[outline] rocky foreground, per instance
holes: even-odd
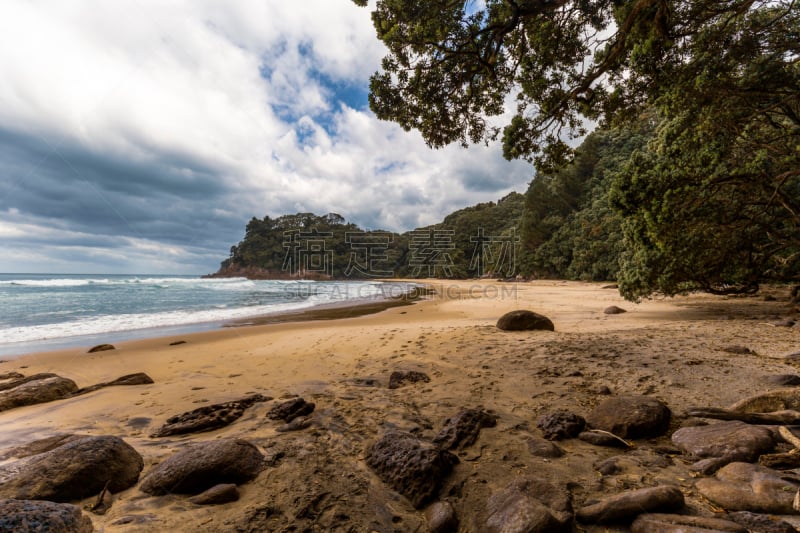
[[[800,523],[800,354],[795,350],[800,332],[781,302],[761,298],[686,300],[690,304],[641,323],[614,324],[628,315],[623,306],[596,308],[592,319],[604,324],[562,334],[560,323],[576,329],[578,322],[554,307],[554,319],[518,309],[494,322],[470,315],[445,325],[422,321],[408,329],[417,335],[407,339],[399,328],[372,326],[382,333],[371,357],[368,349],[335,375],[325,370],[326,348],[317,343],[320,381],[295,387],[302,395],[276,389],[274,395],[255,391],[227,392],[227,400],[161,416],[136,417],[121,407],[118,433],[57,431],[0,451],[0,531],[390,531],[549,532],[568,531],[671,532],[789,532]],[[45,372],[26,375],[14,370],[0,375],[0,420],[24,409],[36,418],[52,407],[102,394],[108,399],[137,390],[146,398],[160,386],[147,370],[81,389],[72,379]],[[391,312],[407,316],[415,307]],[[455,310],[468,309],[470,303],[461,301]],[[114,357],[113,345],[101,356]],[[226,382],[236,388],[235,375]],[[443,303],[440,312],[454,309]]]

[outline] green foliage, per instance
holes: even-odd
[[[640,120],[623,128],[597,130],[588,136],[580,146],[572,163],[551,174],[540,174],[531,183],[525,197],[525,206],[521,223],[524,248],[522,273],[539,277],[590,280],[607,280],[617,278],[618,259],[622,251],[622,216],[611,209],[608,196],[614,176],[635,150],[644,146],[652,133],[653,123],[649,116],[643,116]]]
[[[523,194],[512,193],[496,202],[483,203],[457,211],[447,216],[442,223],[401,234],[379,231],[367,232],[336,214],[318,216],[311,213],[300,213],[277,218],[251,219],[247,225],[244,239],[231,248],[230,257],[221,263],[220,274],[249,275],[279,278],[296,276],[301,277],[318,277],[330,273],[335,278],[365,278],[380,275],[380,271],[403,277],[440,277],[467,278],[488,274],[505,277],[516,275],[514,250],[508,247],[503,249],[507,255],[504,262],[486,259],[482,262],[476,261],[475,252],[479,243],[475,240],[480,234],[487,238],[493,237],[513,244],[524,201]],[[305,269],[302,260],[295,264],[291,263],[293,246],[299,242],[305,251],[306,243],[303,239],[310,239],[310,243],[322,247],[311,255],[329,257],[331,269]],[[364,251],[358,249],[357,239],[372,236],[386,244],[373,250],[373,264],[367,266]],[[486,249],[497,253],[501,247],[496,243],[486,245]],[[293,235],[302,240],[293,241]]]
[[[654,140],[631,158],[618,175],[612,195],[613,203],[624,217],[625,244],[620,279],[621,292],[629,299],[640,299],[655,291],[671,294],[698,289],[713,292],[739,292],[756,290],[760,281],[797,279],[800,274],[800,47],[800,16],[797,11],[785,12],[776,7],[720,20],[696,40],[694,54],[710,58],[705,65],[675,74],[684,77],[679,84],[664,89],[657,102],[662,121]]]

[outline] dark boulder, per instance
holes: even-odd
[[[263,467],[264,456],[251,442],[239,439],[221,439],[191,445],[160,463],[148,472],[139,487],[143,492],[153,495],[161,495],[171,493],[198,494],[218,484],[240,484],[251,480],[256,477]]]
[[[695,516],[651,513],[639,515],[631,526],[631,533],[700,533],[704,532],[713,533],[748,533],[748,529],[735,522],[718,518],[710,518]]]
[[[120,492],[136,484],[143,466],[143,460],[136,450],[116,436],[88,436],[73,440],[43,453],[3,466],[0,475],[5,471],[10,474],[0,488],[0,497],[23,499],[39,499],[61,502],[77,500],[99,494],[107,484],[112,493]]]
[[[82,388],[75,392],[72,396],[76,396],[84,394],[110,386],[126,386],[152,384],[155,382],[146,374],[141,372],[123,376],[112,381],[96,384],[88,387]]]
[[[607,307],[604,310],[604,314],[613,315],[626,313],[628,311],[624,309],[614,305]]]
[[[408,371],[394,371],[390,376],[388,386],[389,389],[396,389],[404,386],[410,384],[421,382],[427,383],[430,382],[430,378],[427,374],[417,371],[412,370]]]
[[[649,438],[659,436],[665,433],[668,429],[671,417],[671,412],[667,406],[657,399],[644,396],[623,396],[610,397],[598,404],[586,418],[587,423],[591,428],[603,430],[625,439]]]
[[[444,480],[450,473],[454,465],[458,463],[458,457],[432,444],[422,441],[410,434],[399,432],[392,432],[386,434],[368,448],[365,457],[366,464],[376,473],[381,480],[411,501],[412,505],[419,509],[436,497]]]
[[[506,331],[518,331],[539,330],[554,331],[554,326],[551,320],[544,316],[529,310],[517,310],[504,314],[498,321],[496,325],[498,329]]]
[[[457,533],[459,524],[459,520],[454,508],[449,502],[443,501],[437,501],[428,507],[425,511],[425,516],[430,533]]]
[[[704,426],[695,426],[682,428],[673,433],[672,441],[679,449],[696,459],[707,460],[696,465],[695,469],[704,473],[710,474],[725,465],[732,462],[746,462],[755,461],[760,455],[773,449],[775,445],[775,436],[768,427],[751,425],[738,421],[728,421]]]
[[[101,344],[94,346],[87,351],[87,353],[95,353],[105,351],[116,350],[115,346],[110,344],[104,343],[105,344]]]
[[[37,533],[41,532],[56,533],[92,533],[94,529],[90,518],[82,513],[81,509],[73,505],[69,504],[46,501],[37,501],[10,499],[0,500],[0,531],[19,533]]]
[[[315,408],[315,403],[306,402],[303,398],[298,397],[278,404],[272,407],[268,412],[266,416],[272,420],[282,420],[287,423],[291,422],[294,418],[311,414]]]
[[[151,437],[163,437],[173,435],[210,431],[229,425],[243,415],[246,409],[257,403],[269,401],[271,398],[257,394],[241,399],[202,407],[194,410],[170,417],[160,429],[151,435]]]
[[[546,481],[531,477],[526,477],[513,482],[503,489],[492,494],[487,501],[485,527],[481,530],[490,533],[555,533],[571,530],[573,513],[569,495],[565,489],[554,485]]]
[[[537,421],[537,427],[541,429],[545,438],[549,440],[560,440],[568,438],[575,438],[583,431],[586,425],[586,420],[582,417],[576,414],[565,411],[557,411],[540,416]]]
[[[800,487],[800,482],[786,476],[781,473],[762,466],[739,462],[729,464],[718,471],[714,477],[697,480],[696,489],[704,497],[728,511],[749,511],[757,513],[798,514],[793,508],[793,500]]]
[[[486,428],[495,427],[497,422],[497,416],[478,409],[464,409],[454,416],[446,420],[443,428],[433,439],[434,444],[448,450],[465,448],[473,444],[477,439],[482,428]]]
[[[556,458],[564,456],[564,450],[553,442],[540,438],[534,438],[536,437],[527,439],[527,442],[529,451],[533,456],[547,458]]]
[[[8,381],[0,385],[0,412],[14,408],[48,402],[68,397],[79,389],[73,380],[50,373],[44,373]]]
[[[684,506],[684,495],[677,486],[657,486],[625,492],[607,497],[594,504],[587,505],[577,511],[576,516],[580,522],[591,524],[603,524],[617,522],[629,521],[640,514],[654,512],[666,512],[676,510]]]
[[[218,484],[199,494],[188,499],[190,502],[199,505],[217,505],[237,501],[240,496],[237,486],[234,484]]]

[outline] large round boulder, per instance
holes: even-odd
[[[240,484],[251,480],[256,477],[263,467],[264,457],[254,444],[241,439],[221,439],[194,444],[170,457],[153,468],[145,477],[140,487],[142,491],[152,495],[160,495],[172,493],[191,494],[199,494],[218,484]]]
[[[11,380],[0,385],[0,411],[8,410],[13,408],[43,403],[65,398],[77,391],[78,387],[74,381],[51,373],[44,373]]]
[[[620,437],[630,439],[657,437],[665,433],[668,429],[671,417],[671,412],[667,406],[657,399],[644,396],[624,395],[606,399],[596,406],[594,410],[585,418],[590,427],[610,432]]]
[[[90,518],[82,513],[81,509],[70,504],[41,501],[8,499],[0,501],[0,531],[20,533],[46,532],[51,533],[92,533],[94,529]]]
[[[507,313],[499,318],[497,324],[497,328],[505,331],[520,331],[539,330],[554,331],[554,325],[550,319],[542,315],[529,310],[516,310]]]
[[[120,492],[136,484],[143,466],[142,457],[135,449],[116,436],[87,436],[70,441],[47,452],[32,456],[4,466],[0,470],[0,478],[7,479],[0,487],[0,497],[17,499],[46,500],[57,502],[68,502],[99,494],[107,484],[112,493]]]

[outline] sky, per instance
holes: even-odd
[[[429,149],[417,132],[405,132],[393,123],[379,121],[367,107],[368,81],[386,51],[373,32],[369,8],[359,8],[349,0],[113,0],[1,0],[0,13],[0,272],[205,274],[216,270],[242,236],[248,219],[301,212],[336,213],[366,229],[405,231],[440,221],[447,213],[480,202],[495,201],[513,190],[524,192],[534,173],[530,164],[503,160],[500,145]]]

